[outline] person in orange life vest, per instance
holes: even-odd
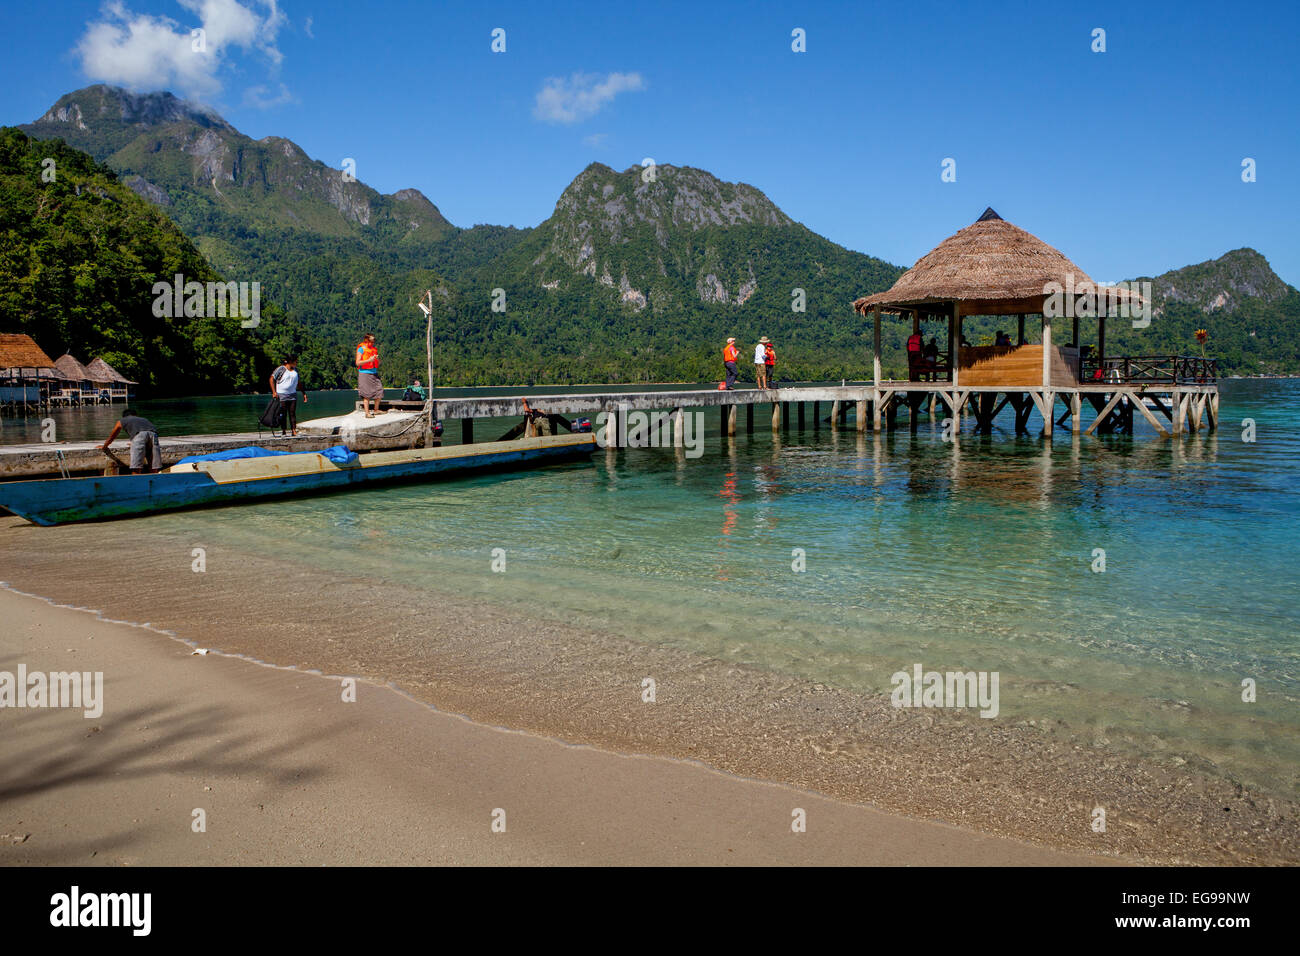
[[[768,388],[776,388],[774,374],[776,361],[775,352],[773,344],[770,341],[765,343],[765,383]]]
[[[738,375],[738,367],[739,349],[735,346],[735,337],[729,337],[723,350],[723,358],[725,373],[725,387],[728,391],[733,389]]]
[[[367,332],[356,350],[355,364],[358,370],[358,389],[366,418],[373,418],[379,411],[380,402],[383,396],[383,388],[379,375],[380,359],[373,334]],[[370,411],[370,403],[373,399],[375,412]]]
[[[906,347],[910,374],[917,375],[931,367],[924,356],[924,345],[922,335],[918,331],[908,337]],[[915,381],[920,378],[913,378],[909,375],[910,380]]]

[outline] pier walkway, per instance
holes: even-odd
[[[658,422],[668,427],[688,410],[718,409],[721,434],[753,433],[756,419],[776,430],[842,428],[885,430],[897,427],[899,410],[906,410],[912,428],[923,417],[954,417],[959,428],[969,415],[978,431],[990,429],[993,418],[1009,403],[1016,411],[1016,430],[1025,432],[1032,409],[1043,415],[1045,437],[1068,422],[1070,432],[1131,432],[1135,412],[1164,437],[1217,428],[1219,398],[1216,384],[1167,383],[1062,385],[1051,388],[885,380],[881,382],[785,387],[767,390],[752,388],[615,391],[552,395],[542,391],[525,396],[434,395],[434,414],[449,426],[459,418],[462,443],[478,440],[550,434],[571,428],[573,418],[607,415],[615,422],[608,435],[618,435],[617,416],[634,412],[667,412]],[[96,441],[0,445],[0,480],[104,472],[107,461]],[[282,451],[318,451],[352,437],[338,433],[301,434],[296,437],[251,433],[161,437],[165,467],[184,457],[251,445]],[[365,450],[408,447],[419,440],[419,431],[406,430],[396,437],[365,436]],[[525,417],[525,401],[532,415],[512,428],[501,422],[489,433],[491,419],[519,419]],[[419,403],[385,402],[395,411],[414,411]],[[124,459],[126,444],[120,441],[113,448]]]

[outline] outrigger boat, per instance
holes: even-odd
[[[588,457],[596,447],[593,434],[574,434],[467,445],[357,454],[340,445],[323,453],[284,453],[219,460],[185,460],[158,474],[48,479],[0,483],[0,507],[37,524],[46,526],[81,521],[117,518],[213,504],[332,491],[383,482],[410,481],[513,466],[551,463]]]

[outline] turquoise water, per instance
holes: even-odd
[[[1300,400],[1299,381],[1236,381],[1223,384],[1221,431],[1170,442],[1147,436],[1073,439],[1067,431],[1051,444],[1001,433],[944,442],[938,421],[880,436],[823,430],[719,438],[716,413],[708,415],[704,457],[687,460],[668,448],[598,453],[590,464],[146,519],[205,542],[271,555],[291,527],[296,558],[329,573],[364,574],[408,585],[415,602],[444,589],[638,641],[667,645],[869,693],[889,694],[891,673],[920,662],[926,669],[996,670],[1001,676],[1001,720],[1031,721],[1049,735],[1192,767],[1295,796],[1300,755],[1300,656],[1297,652],[1300,586],[1300,440],[1289,420]],[[1258,701],[1243,703],[1241,685],[1248,677],[1258,684]],[[494,548],[505,549],[506,573],[491,571]],[[1243,442],[1241,422],[1256,421],[1257,441]],[[1095,548],[1105,550],[1105,573],[1093,571]],[[792,570],[795,549],[804,549],[806,572]]]

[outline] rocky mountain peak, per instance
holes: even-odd
[[[68,124],[79,130],[96,130],[97,124],[106,121],[114,127],[124,124],[140,128],[184,121],[215,129],[234,130],[223,118],[209,107],[180,99],[168,91],[136,93],[120,88],[100,84],[64,95],[36,122],[44,124]]]
[[[746,184],[726,182],[703,170],[666,164],[650,166],[631,166],[620,173],[601,163],[592,163],[578,175],[562,193],[552,218],[582,219],[596,232],[616,236],[639,224],[650,224],[662,230],[672,226],[691,230],[747,224],[786,226],[794,223],[759,190]]]
[[[1232,309],[1244,299],[1253,298],[1271,302],[1286,296],[1291,289],[1272,269],[1265,257],[1250,247],[1231,251],[1216,259],[1164,273],[1152,280],[1152,290],[1157,302],[1170,301],[1193,304],[1208,312]]]

